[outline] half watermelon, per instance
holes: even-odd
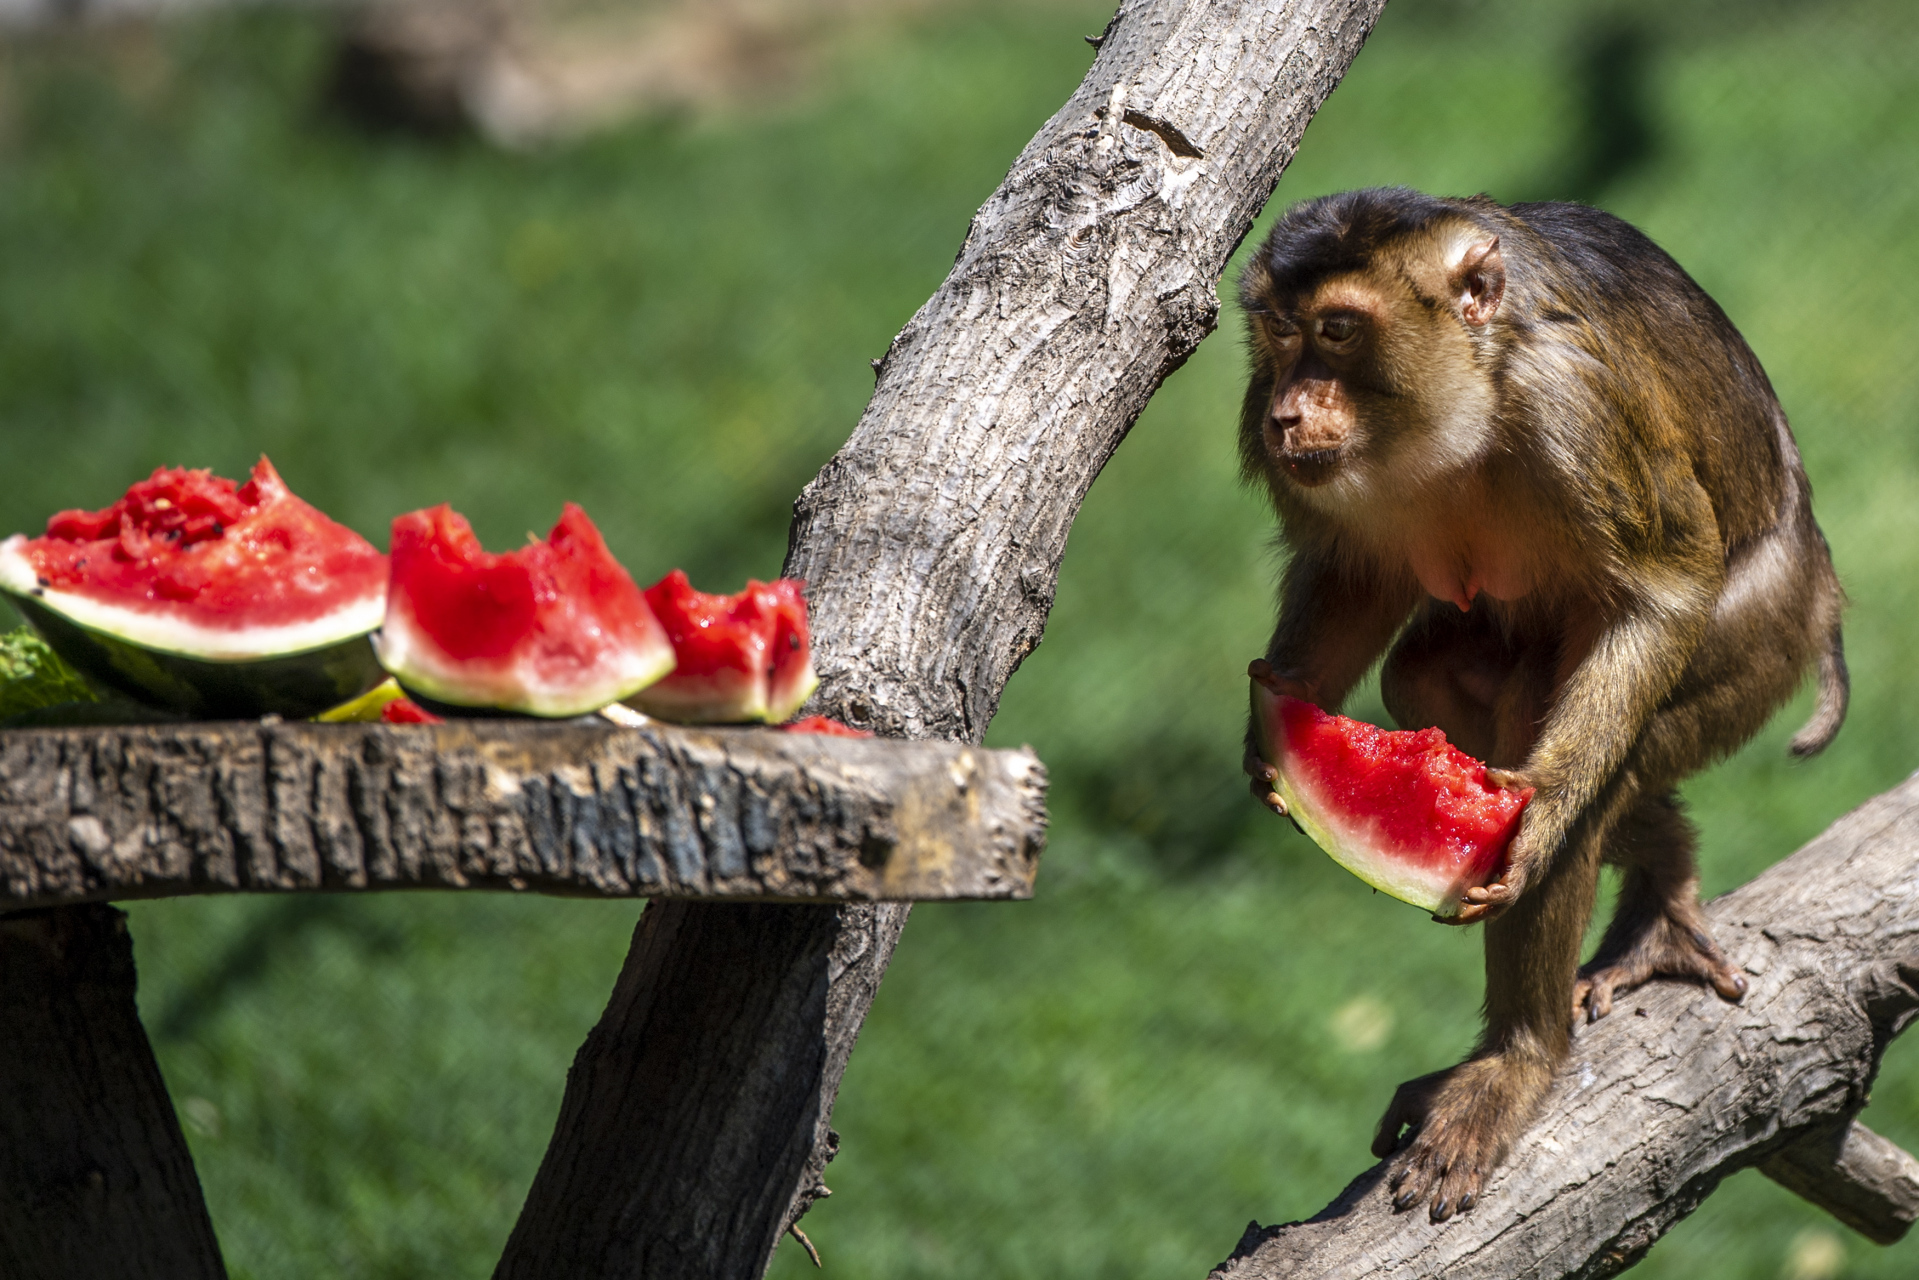
[[[1506,854],[1532,790],[1506,790],[1490,784],[1484,764],[1449,744],[1442,730],[1392,731],[1326,712],[1308,702],[1277,694],[1253,681],[1253,714],[1261,736],[1262,757],[1279,771],[1277,789],[1300,828],[1338,862],[1371,886],[1444,919],[1457,914],[1465,890],[1492,882],[1505,867]]]
[[[651,716],[684,723],[780,722],[797,712],[819,683],[810,662],[810,641],[802,582],[785,578],[768,583],[749,580],[746,589],[733,596],[696,592],[683,571],[676,569],[646,591],[646,599],[667,630],[677,658],[672,674],[626,701]]]
[[[202,470],[159,468],[107,509],[57,512],[40,538],[15,535],[0,544],[0,586],[54,650],[88,677],[148,703],[192,716],[311,715],[369,688],[382,678],[367,638],[384,613],[387,559],[356,533],[334,522],[291,493],[264,456],[243,485]]]
[[[446,707],[503,710],[549,718],[587,714],[650,685],[674,667],[673,646],[633,580],[611,554],[593,523],[579,506],[569,503],[546,539],[505,554],[486,553],[466,520],[446,505],[399,516],[392,524],[392,566],[385,621],[376,643],[381,662],[407,690]]]

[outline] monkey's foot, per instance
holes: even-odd
[[[1741,968],[1729,959],[1710,936],[1696,906],[1677,914],[1671,909],[1629,915],[1624,907],[1609,929],[1594,960],[1580,969],[1573,996],[1573,1019],[1592,1022],[1611,1013],[1614,997],[1662,976],[1704,982],[1728,1002],[1738,1003],[1746,993],[1748,984]]]
[[[1472,1209],[1481,1196],[1485,1180],[1502,1161],[1534,1115],[1551,1082],[1551,1067],[1543,1058],[1496,1052],[1403,1084],[1381,1120],[1372,1145],[1373,1155],[1383,1158],[1399,1150],[1390,1182],[1395,1213],[1426,1203],[1431,1221],[1438,1222]],[[1411,1129],[1402,1145],[1399,1137],[1402,1126]]]

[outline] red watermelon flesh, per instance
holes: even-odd
[[[405,687],[442,703],[556,717],[587,714],[651,684],[673,667],[673,647],[638,587],[611,554],[584,510],[569,502],[547,538],[502,555],[486,553],[465,519],[445,505],[400,516],[392,522],[392,569],[385,623],[375,643],[382,663]]]
[[[384,613],[387,559],[365,540],[294,496],[264,456],[243,485],[202,470],[158,468],[107,509],[60,511],[39,539],[17,534],[0,544],[0,588],[35,600],[80,626],[152,649],[212,661],[240,661],[317,649],[374,630]]]
[[[768,583],[749,581],[745,590],[731,597],[694,591],[685,573],[676,568],[645,594],[673,642],[677,663],[671,675],[626,701],[659,719],[686,723],[779,722],[798,710],[819,683],[810,662],[810,642],[802,583],[787,578]]]
[[[786,723],[779,726],[783,732],[857,738],[873,738],[874,734],[828,717],[815,715]]]
[[[388,702],[381,707],[380,716],[382,722],[390,724],[413,724],[428,725],[445,723],[443,718],[428,712],[409,699],[403,697]]]
[[[1273,693],[1255,681],[1252,691],[1264,758],[1280,771],[1277,788],[1302,830],[1343,866],[1376,889],[1442,917],[1456,915],[1465,890],[1495,881],[1533,789],[1505,790],[1488,782],[1486,765],[1451,745],[1442,730],[1392,731],[1324,711],[1307,702]]]

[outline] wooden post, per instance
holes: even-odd
[[[74,1280],[79,1276],[135,1280],[210,1280],[226,1275],[189,1152],[134,1005],[135,969],[124,913],[102,904],[26,912],[0,917],[0,1275],[12,1280]]]
[[[786,572],[808,581],[822,689],[811,707],[891,736],[980,742],[1010,674],[1040,640],[1069,530],[1084,494],[1157,388],[1216,326],[1220,274],[1286,166],[1308,121],[1359,50],[1385,0],[1127,0],[1103,33],[1088,77],[1028,145],[975,219],[950,276],[891,343],[860,425],[797,503]],[[837,1143],[828,1122],[842,1071],[907,913],[902,907],[787,908],[784,923],[751,908],[675,901],[649,907],[611,1005],[575,1061],[555,1136],[496,1274],[503,1277],[759,1277],[782,1233],[823,1191],[821,1174]],[[711,1098],[662,1097],[667,1080],[711,1082]]]

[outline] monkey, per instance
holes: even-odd
[[[1696,833],[1675,793],[1678,782],[1745,744],[1817,667],[1818,703],[1790,750],[1809,757],[1832,741],[1850,697],[1841,634],[1842,593],[1789,423],[1757,358],[1723,312],[1672,258],[1623,220],[1582,205],[1433,197],[1396,187],[1321,196],[1288,209],[1245,268],[1240,284],[1252,364],[1238,431],[1243,476],[1269,494],[1287,551],[1274,633],[1248,674],[1268,689],[1336,710],[1377,662],[1384,705],[1402,729],[1433,727],[1488,765],[1493,786],[1535,789],[1495,882],[1466,890],[1451,924],[1484,923],[1486,990],[1481,1037],[1464,1063],[1401,1085],[1378,1125],[1371,1149],[1388,1167],[1395,1212],[1424,1204],[1435,1223],[1470,1210],[1542,1104],[1579,1021],[1606,1017],[1618,995],[1659,977],[1703,982],[1729,1003],[1743,998],[1747,980],[1711,937],[1697,896]],[[1590,963],[1578,961],[1603,862],[1622,872],[1617,911]],[[1249,731],[1246,764],[1256,798],[1284,816],[1272,769]]]

